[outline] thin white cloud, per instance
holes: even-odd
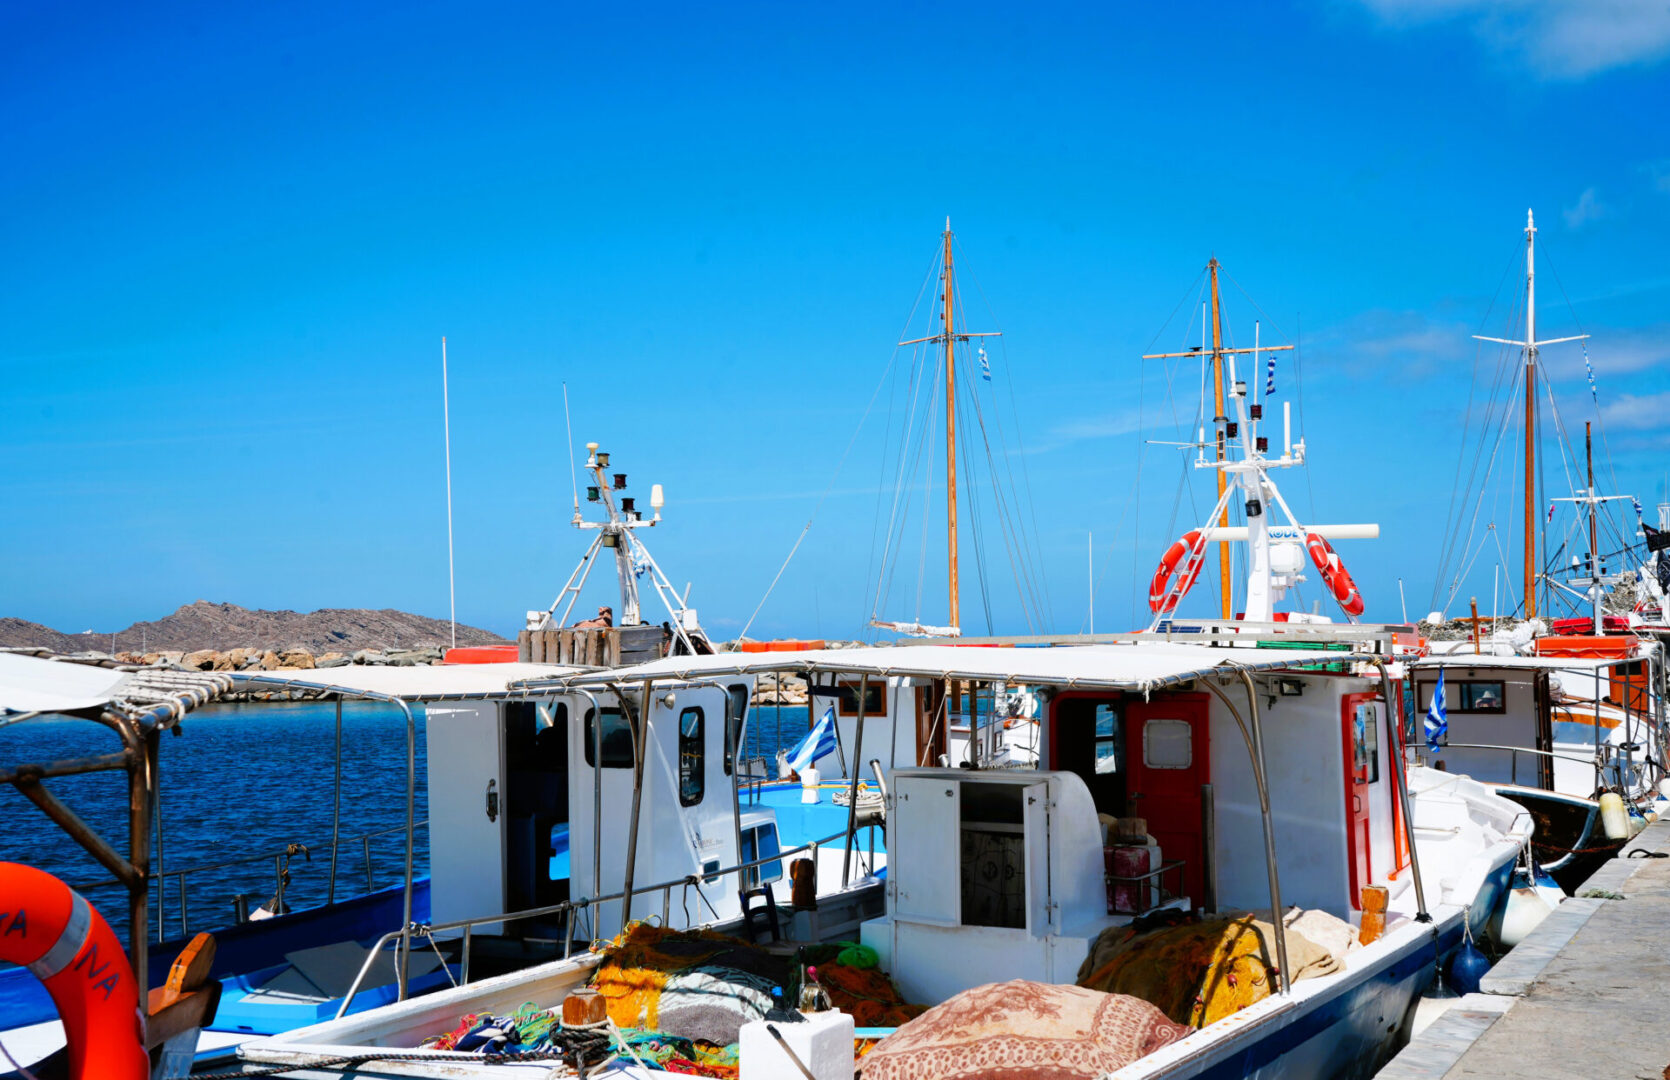
[[[1670,426],[1670,391],[1643,395],[1621,394],[1611,403],[1602,407],[1602,419],[1610,430],[1649,430],[1660,429]]]
[[[1609,215],[1611,209],[1599,198],[1596,188],[1592,186],[1583,191],[1574,205],[1562,209],[1567,228],[1575,230],[1587,224],[1601,219]]]
[[[1512,64],[1527,66],[1545,78],[1580,79],[1615,68],[1653,64],[1670,56],[1670,5],[1663,0],[1357,0],[1388,25],[1399,28],[1444,23],[1463,25],[1485,46]]]

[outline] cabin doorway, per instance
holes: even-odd
[[[569,898],[568,707],[565,702],[510,701],[502,705],[505,778],[506,910],[515,911],[561,903]],[[511,928],[532,934],[531,923],[516,923]]]
[[[1158,842],[1165,862],[1183,861],[1183,890],[1196,903],[1204,902],[1202,786],[1210,781],[1209,699],[1205,693],[1155,694],[1150,700],[1130,699],[1125,711],[1125,747],[1127,798],[1130,816],[1146,819],[1148,832]]]
[[[1124,720],[1127,699],[1121,695],[1100,694],[1088,692],[1064,692],[1051,700],[1048,764],[1049,769],[1076,773],[1090,790],[1098,813],[1118,817],[1129,815]]]

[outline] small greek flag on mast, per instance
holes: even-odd
[[[1267,376],[1265,392],[1265,396],[1269,397],[1273,395],[1275,391],[1275,381],[1276,359],[1272,352],[1267,359]]]
[[[1445,703],[1444,669],[1440,668],[1437,682],[1433,689],[1430,703],[1424,721],[1424,729],[1428,750],[1436,754],[1441,748],[1440,740],[1447,736],[1447,713]]]
[[[985,349],[982,346],[978,348],[978,358],[981,370],[981,374],[983,381],[991,382],[991,371],[989,358]]]

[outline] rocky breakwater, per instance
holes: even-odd
[[[766,672],[759,675],[756,682],[752,703],[758,705],[804,706],[808,701],[806,680],[802,676]]]
[[[266,672],[280,673],[358,665],[385,666],[427,666],[441,663],[444,651],[439,648],[387,649],[363,649],[350,653],[328,651],[317,654],[301,645],[278,649],[236,648],[225,650],[206,649],[193,651],[166,650],[141,654],[122,652],[112,657],[118,663],[157,667],[170,667],[193,671],[257,673]],[[251,691],[223,695],[221,701],[271,701],[316,699],[325,695],[303,690]]]

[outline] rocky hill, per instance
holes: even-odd
[[[421,648],[451,644],[451,630],[449,622],[396,610],[324,609],[307,613],[245,609],[236,605],[198,600],[158,620],[139,622],[119,631],[69,634],[16,618],[0,618],[0,646],[36,646],[63,653],[83,651],[140,652],[248,649],[259,650],[303,649],[315,653]],[[505,640],[492,632],[459,624],[456,641],[460,646],[500,643]]]

